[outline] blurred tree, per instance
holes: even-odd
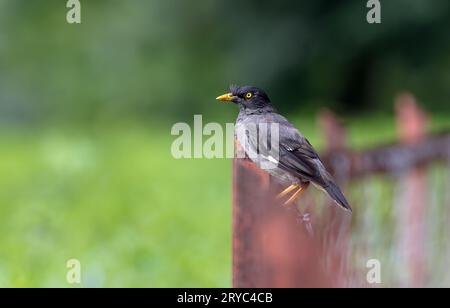
[[[369,25],[365,19],[367,8],[361,1],[257,1],[212,1],[202,0],[191,3],[179,0],[123,1],[114,0],[82,2],[83,19],[81,25],[69,25],[66,21],[66,6],[61,1],[15,0],[1,0],[0,8],[0,121],[32,121],[56,118],[83,121],[139,115],[149,117],[182,117],[196,113],[231,112],[220,109],[211,112],[213,97],[231,83],[258,85],[267,89],[283,113],[301,108],[312,109],[325,105],[344,111],[379,110],[391,108],[392,97],[401,89],[410,89],[432,110],[449,110],[450,84],[450,3],[446,0],[397,0],[382,3],[382,25]]]

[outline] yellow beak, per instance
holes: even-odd
[[[223,102],[227,102],[232,101],[234,97],[232,93],[227,93],[217,97],[216,100],[223,101]]]

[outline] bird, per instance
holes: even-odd
[[[251,86],[241,86],[231,85],[229,93],[218,96],[216,100],[223,102],[230,102],[236,104],[239,108],[239,112],[235,126],[235,133],[238,143],[243,146],[246,156],[260,167],[262,163],[272,163],[273,167],[264,169],[281,184],[287,187],[276,196],[281,199],[289,196],[288,200],[283,204],[287,206],[294,203],[304,193],[311,183],[322,191],[326,192],[335,203],[346,211],[352,212],[352,208],[330,173],[326,169],[321,159],[311,144],[300,131],[283,116],[277,112],[265,91],[257,87]],[[269,150],[269,145],[262,146],[258,136],[261,132],[252,133],[252,127],[260,128],[262,124],[267,125],[276,125],[278,129],[278,156],[276,160]],[[240,131],[246,133],[236,133]]]

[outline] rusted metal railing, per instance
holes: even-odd
[[[286,208],[274,197],[281,189],[268,175],[246,159],[234,159],[233,167],[233,287],[339,287],[348,285],[349,245],[350,215],[334,206],[315,208],[316,201],[310,198],[302,199],[297,207]],[[403,94],[396,100],[397,124],[399,142],[363,151],[348,149],[345,129],[331,112],[322,112],[319,122],[326,141],[326,148],[321,158],[335,176],[341,187],[345,188],[350,181],[377,174],[398,175],[398,183],[402,188],[399,223],[401,227],[400,241],[404,247],[404,254],[408,275],[409,286],[423,286],[426,278],[424,264],[424,213],[426,205],[425,191],[426,185],[424,170],[428,164],[439,160],[448,161],[450,157],[450,134],[426,135],[426,115],[416,104],[413,95]],[[359,204],[353,204],[354,210],[358,211]],[[308,216],[312,213],[313,217],[312,222]]]

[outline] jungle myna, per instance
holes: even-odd
[[[281,198],[291,195],[285,204],[289,204],[298,199],[311,183],[323,190],[340,206],[351,212],[351,208],[345,197],[331,176],[326,170],[320,158],[307,139],[285,118],[276,112],[267,94],[259,88],[247,86],[242,87],[236,86],[230,86],[230,93],[219,96],[217,100],[238,104],[240,111],[236,123],[236,131],[241,130],[247,133],[235,135],[239,144],[244,145],[245,152],[257,153],[257,160],[255,155],[247,155],[251,160],[260,165],[262,161],[274,162],[274,158],[259,143],[258,136],[251,136],[249,127],[263,127],[259,125],[277,124],[278,129],[278,156],[276,160],[276,167],[264,169],[281,183],[288,187],[277,196]]]

